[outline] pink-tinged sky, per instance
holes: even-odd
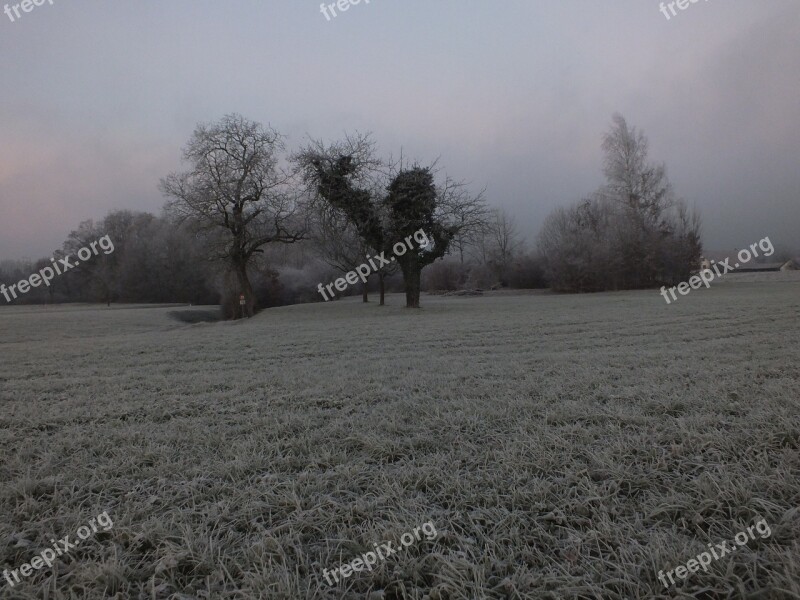
[[[160,212],[163,201],[157,187],[159,179],[180,166],[180,151],[197,122],[215,120],[232,111],[272,125],[287,135],[290,148],[299,147],[308,136],[330,139],[350,130],[372,131],[384,152],[429,160],[437,158],[450,175],[488,189],[488,199],[512,212],[532,243],[547,212],[585,196],[602,182],[600,140],[616,110],[649,135],[652,159],[666,162],[675,189],[703,213],[706,246],[721,249],[739,247],[769,236],[776,243],[800,249],[800,3],[796,0],[714,0],[692,4],[668,22],[653,0],[507,0],[499,3],[462,0],[371,0],[327,22],[315,0],[138,0],[119,4],[100,0],[53,0],[13,21],[0,12],[0,259],[48,256],[81,221],[123,208]]]

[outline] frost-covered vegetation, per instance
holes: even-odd
[[[546,267],[547,278],[552,289],[565,292],[587,292],[655,287],[665,284],[676,285],[698,270],[702,251],[700,213],[689,210],[687,203],[676,196],[667,177],[665,166],[651,163],[648,156],[649,143],[644,133],[629,125],[621,115],[615,114],[611,131],[605,134],[603,144],[606,184],[589,197],[568,208],[559,208],[545,221],[539,236],[539,248]]]
[[[171,317],[175,307],[13,307],[0,309],[0,569],[13,569],[106,509],[115,525],[13,588],[2,582],[0,598],[232,599],[280,598],[465,599],[602,598],[800,598],[800,431],[799,280],[783,274],[784,281],[718,285],[667,307],[655,291],[566,296],[543,293],[473,297],[425,297],[422,311],[406,311],[402,296],[390,294],[386,308],[353,300],[278,308],[244,321],[185,324]],[[333,589],[321,573],[430,520],[440,535],[412,546]],[[683,564],[714,542],[728,540],[763,517],[773,535],[754,541],[666,591],[657,572]]]

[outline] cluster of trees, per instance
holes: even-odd
[[[548,281],[554,290],[568,292],[588,292],[655,287],[676,284],[687,279],[698,268],[702,250],[699,214],[689,211],[685,202],[676,197],[666,175],[665,166],[648,163],[648,143],[646,137],[634,127],[630,127],[622,116],[615,114],[612,129],[603,137],[604,171],[607,183],[588,198],[568,208],[560,208],[547,218],[540,234],[538,246]]]
[[[177,229],[168,221],[149,214],[117,210],[98,222],[85,221],[69,234],[62,247],[51,255],[57,259],[70,256],[74,257],[81,248],[89,247],[90,243],[108,234],[114,246],[114,252],[101,253],[54,278],[49,285],[32,289],[15,302],[22,303],[101,302],[162,303],[172,302],[191,303],[215,303],[218,297],[212,286],[213,273],[204,257],[204,250],[201,243],[184,230]],[[10,285],[26,278],[52,263],[49,257],[35,261],[5,261],[0,264],[0,282]]]
[[[115,252],[97,257],[17,299],[17,303],[88,302],[113,302],[222,304],[227,317],[251,316],[257,307],[318,300],[317,285],[363,263],[368,254],[390,253],[393,245],[422,228],[430,242],[426,247],[415,247],[375,274],[383,302],[385,289],[405,289],[408,307],[419,307],[422,269],[458,248],[463,260],[464,252],[491,230],[490,213],[481,195],[471,196],[464,186],[445,177],[438,183],[435,167],[403,166],[378,158],[372,140],[360,135],[329,145],[314,141],[293,155],[287,155],[282,136],[273,129],[232,114],[216,123],[198,126],[183,153],[189,169],[163,178],[161,188],[168,199],[163,216],[125,211],[113,212],[100,222],[83,221],[53,256],[70,256],[99,237],[108,235],[115,245]],[[0,283],[14,284],[50,263],[49,257],[38,260],[0,263]],[[362,287],[365,300],[373,281]],[[239,296],[245,297],[245,306],[240,309]]]
[[[450,253],[454,239],[468,240],[484,227],[488,210],[481,195],[471,196],[462,185],[447,178],[437,186],[434,169],[416,164],[397,167],[376,157],[373,145],[367,136],[356,136],[328,146],[316,141],[295,156],[305,182],[313,193],[311,214],[318,216],[319,222],[339,222],[345,225],[344,238],[326,227],[314,229],[324,236],[338,238],[338,244],[349,239],[352,247],[359,252],[392,255],[394,245],[422,230],[430,241],[425,247],[414,247],[395,259],[404,280],[407,308],[419,308],[422,269]],[[353,269],[364,262],[364,255],[339,255],[340,266]],[[383,300],[383,284],[393,265],[380,269],[377,274],[381,284],[381,304]]]
[[[53,256],[67,256],[106,234],[113,240],[115,251],[86,262],[21,298],[17,302],[110,302],[221,304],[227,318],[250,316],[260,307],[321,300],[316,287],[356,268],[371,255],[393,256],[392,247],[422,228],[431,243],[408,252],[351,290],[368,302],[370,292],[377,291],[383,305],[386,291],[404,290],[408,307],[419,307],[421,290],[512,287],[522,288],[551,287],[560,291],[580,292],[658,286],[685,280],[698,263],[701,250],[699,221],[673,193],[663,167],[648,163],[646,138],[619,115],[604,140],[606,185],[579,204],[555,211],[545,222],[535,250],[528,249],[510,214],[487,206],[483,193],[472,195],[463,184],[440,174],[437,167],[380,158],[370,136],[357,134],[329,144],[317,140],[288,155],[281,133],[237,115],[229,115],[216,123],[198,126],[183,151],[189,169],[165,177],[160,184],[167,199],[163,216],[125,211],[113,212],[100,222],[83,221]],[[49,257],[35,262],[0,263],[0,283],[13,284],[50,263]]]
[[[211,258],[226,266],[229,283],[223,288],[225,308],[230,317],[251,316],[260,303],[250,275],[272,247],[305,243],[315,250],[318,258],[333,269],[349,272],[365,262],[366,255],[386,253],[391,256],[394,245],[422,229],[430,243],[396,256],[396,262],[376,272],[383,304],[386,280],[393,275],[395,264],[401,273],[407,308],[419,308],[423,268],[451,253],[454,247],[466,248],[487,229],[489,211],[482,194],[473,197],[464,186],[445,176],[438,181],[435,166],[397,164],[379,157],[369,136],[355,135],[329,145],[317,140],[288,157],[280,133],[237,115],[229,115],[216,124],[198,126],[183,152],[190,170],[170,175],[162,181],[161,188],[168,197],[167,213],[205,242]],[[244,304],[241,311],[236,310],[240,296]]]

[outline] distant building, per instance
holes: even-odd
[[[749,273],[764,272],[779,272],[785,270],[792,270],[790,269],[783,269],[783,265],[788,265],[789,263],[778,262],[772,263],[754,263],[752,262],[742,265],[734,270],[737,272],[745,272]]]
[[[750,262],[738,266],[734,266],[738,263],[737,252],[735,250],[729,253],[721,252],[709,252],[701,257],[700,266],[700,270],[710,269],[714,263],[723,263],[727,258],[732,271],[753,273],[758,272],[780,272],[800,270],[800,259],[793,259],[783,262]]]
[[[790,259],[781,267],[780,271],[793,271],[800,270],[800,260],[796,259]]]

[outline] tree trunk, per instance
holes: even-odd
[[[367,282],[363,283],[363,293],[362,297],[363,303],[367,303],[369,302],[368,297],[368,291]]]
[[[385,306],[385,274],[380,271],[379,276],[380,299],[379,306]]]
[[[235,318],[253,317],[255,308],[255,296],[247,272],[247,263],[239,262],[234,265],[234,267],[239,289],[234,299],[235,305]],[[239,295],[244,295],[245,299],[245,305],[241,307]]]
[[[406,308],[420,308],[421,271],[421,267],[413,261],[402,265],[406,295]]]

